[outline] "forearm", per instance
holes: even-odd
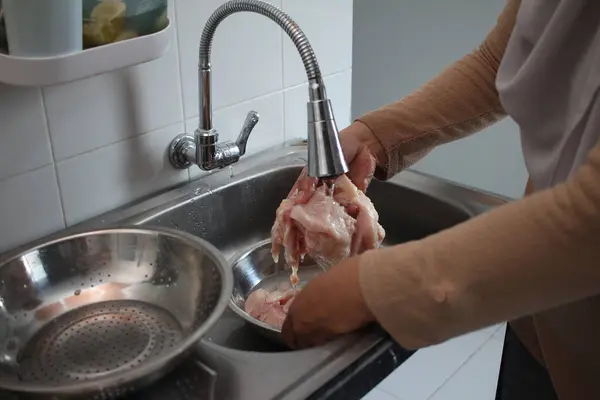
[[[498,23],[478,49],[455,63],[422,87],[405,98],[358,118],[358,121],[368,126],[381,145],[382,150],[375,154],[379,167],[375,177],[381,179],[386,179],[415,162],[436,146],[458,139],[483,129],[505,116],[495,85],[496,74],[513,28],[520,0],[511,0],[499,18]]]
[[[516,202],[508,204],[460,225],[422,240],[362,255],[361,286],[368,305],[382,325],[402,344],[408,347],[426,346],[481,327],[545,310],[600,293],[600,247],[597,242],[600,234],[600,145],[592,151],[588,162],[573,179],[566,183]]]

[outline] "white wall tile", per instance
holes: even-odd
[[[401,398],[413,400],[426,400],[438,390],[496,331],[497,327],[491,327],[453,339],[441,344],[418,351],[406,361],[380,384],[377,388]]]
[[[213,86],[213,105],[215,109],[228,106],[282,89],[282,62],[281,29],[275,24],[262,15],[247,13],[238,13],[227,18],[220,24],[216,32],[212,48]],[[176,0],[181,69],[182,73],[184,106],[186,119],[198,116],[198,47],[202,29],[205,23],[214,10],[225,1],[221,0]],[[281,0],[270,1],[277,6],[281,6]]]
[[[61,228],[65,222],[73,224],[186,180],[202,174],[197,167],[187,171],[176,171],[167,163],[166,149],[173,137],[182,131],[184,120],[192,132],[196,128],[198,111],[197,74],[198,44],[202,28],[209,15],[226,0],[169,0],[171,23],[175,26],[172,46],[165,56],[152,62],[72,83],[41,89],[28,89],[0,86],[0,251]],[[288,39],[277,25],[263,16],[250,13],[241,13],[227,18],[218,29],[213,46],[213,101],[215,124],[223,140],[235,140],[247,112],[255,108],[262,117],[249,142],[248,154],[282,142],[287,127],[289,137],[306,135],[306,87],[292,89],[285,95],[289,105],[284,109],[284,38],[288,64],[288,82],[304,83],[304,73],[300,60]],[[285,0],[285,7],[308,34],[319,56],[340,128],[349,122],[350,72],[336,73],[351,68],[351,0],[334,0],[325,2]],[[22,224],[21,215],[24,211],[36,221],[32,224]],[[271,0],[274,5],[282,7],[282,0]],[[13,228],[17,215],[19,224],[17,229]],[[27,147],[26,153],[18,150]]]
[[[450,399],[471,400],[494,400],[496,395],[503,345],[503,340],[499,340],[494,334],[487,343],[465,363],[429,400],[446,400]]]
[[[175,40],[166,55],[154,61],[126,69],[62,85],[44,89],[48,120],[55,158],[58,161],[138,135],[171,125],[183,119],[181,91],[177,53]]]
[[[168,143],[183,130],[183,124],[179,123],[162,129],[86,153],[58,163],[57,168],[66,221],[70,225],[120,206],[153,192],[175,185],[188,180],[188,171],[175,170],[169,163],[167,153]]]
[[[219,141],[236,140],[246,116],[249,111],[253,110],[259,113],[260,119],[253,131],[248,142],[246,156],[280,143],[284,140],[283,107],[283,95],[280,91],[273,94],[262,97],[230,107],[219,110],[214,113],[214,127],[219,131]],[[192,133],[197,128],[198,120],[199,119],[195,118],[186,122],[186,132]],[[197,167],[190,168],[190,175],[192,179],[196,178],[202,175],[202,171]]]
[[[21,88],[0,84],[0,179],[10,176],[39,168],[52,162],[52,156],[46,123],[46,118],[43,107],[41,94],[39,89]]]
[[[7,250],[24,242],[30,241],[64,228],[64,223],[54,165],[50,165],[45,167],[0,181],[0,252]]]
[[[307,83],[285,90],[285,134],[286,139],[297,138],[306,138],[307,134],[307,113],[308,91]],[[347,70],[324,78],[328,96],[332,103],[338,129],[342,130],[350,124],[351,106],[351,88],[352,70]]]
[[[353,4],[353,0],[282,0],[283,10],[289,14],[297,23],[307,36],[317,57],[323,76],[351,68],[352,62]],[[307,80],[306,74],[298,52],[289,38],[285,37],[283,45],[284,63],[284,84],[286,88],[303,83]]]

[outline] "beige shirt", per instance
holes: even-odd
[[[526,165],[536,190],[544,189],[565,181],[569,177],[577,172],[600,137],[600,102],[598,98],[598,90],[600,86],[600,2],[593,0],[571,0],[567,1],[527,0],[521,6],[513,32],[498,72],[496,83],[504,109],[519,125]]]
[[[401,344],[410,348],[427,346],[494,323],[510,320],[526,345],[547,367],[561,400],[600,399],[600,386],[596,381],[600,373],[600,239],[600,147],[598,140],[600,110],[596,95],[600,80],[599,41],[600,2],[593,0],[523,0],[509,0],[497,24],[479,48],[454,64],[410,96],[359,118],[358,122],[366,125],[379,141],[373,148],[378,162],[376,177],[385,179],[413,163],[437,145],[467,136],[510,114],[521,128],[525,159],[537,193],[494,210],[453,228],[421,240],[367,253],[361,256],[361,287],[367,304],[382,325]]]

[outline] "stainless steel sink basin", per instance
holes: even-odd
[[[269,237],[276,208],[289,191],[301,169],[306,163],[306,145],[302,142],[296,142],[272,149],[241,161],[232,168],[209,174],[198,180],[134,205],[111,212],[85,223],[85,227],[127,223],[163,226],[180,229],[206,239],[222,251],[228,259]],[[374,332],[365,332],[347,336],[322,347],[301,351],[290,351],[261,337],[232,311],[228,310],[197,348],[202,360],[216,369],[218,377],[216,399],[304,399],[383,340],[383,336]],[[495,197],[428,176],[408,171],[389,182],[373,182],[368,193],[380,214],[380,222],[387,231],[386,246],[420,238],[453,226],[506,200]]]

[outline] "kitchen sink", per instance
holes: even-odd
[[[196,191],[193,198],[184,200],[164,210],[145,217],[135,222],[144,225],[173,227],[198,236],[212,243],[224,253],[231,263],[236,262],[238,254],[243,253],[265,239],[269,238],[277,207],[287,195],[302,169],[303,164],[284,166],[264,170],[260,168],[243,176],[229,178],[230,182],[222,187],[205,181],[206,187]],[[375,181],[368,192],[380,215],[380,221],[387,231],[385,245],[392,245],[421,238],[469,219],[469,215],[466,211],[405,187]],[[275,352],[288,351],[285,347],[273,343],[259,335],[230,310],[208,335],[208,340],[224,347],[246,351]]]
[[[117,225],[163,226],[182,230],[207,240],[221,250],[230,261],[269,236],[276,209],[288,193],[306,162],[307,151],[305,141],[294,141],[247,158],[232,167],[207,174],[195,181],[138,203],[110,212],[69,230]],[[321,347],[299,351],[291,351],[260,336],[229,309],[204,339],[198,343],[196,350],[200,359],[216,371],[218,378],[215,399],[305,399],[380,343],[389,338],[374,329],[346,336]],[[421,238],[451,227],[505,201],[506,200],[429,176],[407,170],[388,182],[374,181],[367,192],[380,214],[380,222],[387,232],[385,247]]]

